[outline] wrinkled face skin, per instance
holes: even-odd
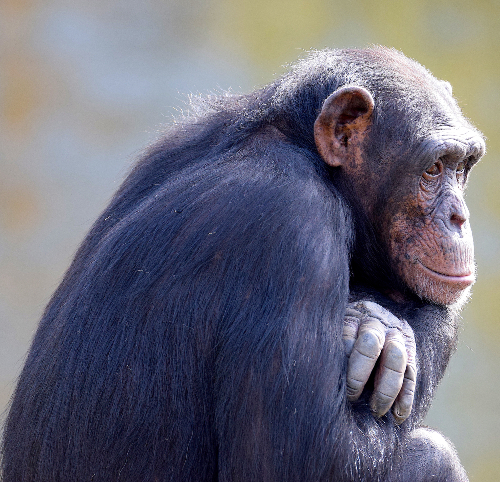
[[[422,146],[421,171],[416,173],[410,181],[412,188],[406,196],[389,200],[384,229],[393,266],[408,288],[422,298],[438,304],[447,305],[465,301],[471,286],[475,280],[475,270],[472,234],[469,219],[469,212],[464,199],[464,192],[470,170],[484,153],[484,141],[477,132],[463,125],[459,127],[438,129],[430,140]]]
[[[451,94],[449,84],[419,74],[415,89],[419,90],[420,80],[427,82],[421,90],[423,108],[427,105],[426,120],[428,136],[415,141],[410,138],[407,143],[415,142],[412,148],[403,142],[387,141],[386,152],[373,159],[369,156],[373,116],[375,105],[372,95],[364,87],[349,85],[339,88],[326,99],[314,127],[315,142],[320,155],[329,166],[337,169],[338,182],[344,186],[345,194],[359,204],[378,233],[379,241],[388,250],[392,271],[399,276],[405,287],[421,298],[442,305],[460,304],[466,300],[470,287],[475,280],[475,269],[472,236],[464,193],[469,172],[485,151],[483,138],[462,115]],[[387,294],[397,301],[405,299],[405,293],[390,290]],[[401,114],[401,119],[391,120],[396,126],[412,121]],[[372,134],[379,140],[380,134]]]

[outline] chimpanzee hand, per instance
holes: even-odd
[[[370,402],[371,408],[376,416],[381,417],[392,407],[394,416],[397,423],[401,423],[409,416],[413,401],[416,378],[416,345],[412,329],[406,321],[399,319],[387,310],[372,301],[358,301],[349,304],[345,313],[343,336],[347,354],[349,358],[347,373],[347,400],[354,401],[358,399],[375,366],[376,362],[380,360],[375,374],[374,389]]]

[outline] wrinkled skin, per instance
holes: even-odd
[[[464,295],[475,280],[475,272],[472,233],[469,221],[469,212],[463,196],[468,174],[485,149],[480,138],[464,136],[463,140],[449,142],[443,146],[438,144],[431,163],[422,174],[419,180],[417,197],[410,195],[400,201],[401,206],[394,210],[392,222],[386,221],[389,234],[390,252],[400,275],[409,287],[424,298],[439,304],[448,305],[455,303]],[[442,137],[453,133],[441,132]]]
[[[327,99],[315,125],[315,136],[318,149],[326,163],[341,170],[341,174],[350,185],[371,223],[379,228],[380,243],[385,246],[394,271],[400,278],[403,285],[420,298],[441,305],[463,304],[475,279],[473,243],[468,211],[464,198],[467,177],[472,167],[484,153],[485,148],[483,138],[455,110],[449,124],[435,130],[430,138],[423,144],[402,178],[395,180],[389,198],[384,199],[384,209],[381,213],[374,208],[380,196],[379,188],[391,173],[382,166],[373,166],[365,154],[375,105],[371,94],[361,87],[347,86],[338,90]],[[357,300],[349,305],[345,315],[344,340],[349,361],[347,375],[348,399],[353,402],[358,399],[374,369],[374,387],[370,402],[373,414],[380,418],[392,408],[396,423],[402,423],[411,413],[416,377],[415,354],[415,341],[412,329],[405,320],[398,319],[391,313],[372,301]],[[405,301],[405,293],[393,291],[388,294],[395,301]],[[443,95],[451,105],[451,89],[444,85]]]

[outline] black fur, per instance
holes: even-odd
[[[420,425],[456,342],[457,322],[449,310],[415,300],[400,306],[380,294],[399,284],[375,235],[341,177],[322,162],[314,146],[313,125],[325,98],[339,86],[351,83],[369,88],[377,105],[369,152],[373,164],[388,156],[405,160],[434,125],[435,107],[419,83],[435,81],[422,67],[390,49],[315,52],[276,82],[252,94],[199,100],[195,113],[175,126],[143,156],[88,235],[43,316],[19,381],[5,429],[3,453],[3,482],[40,481],[302,481],[339,481],[426,480],[437,473],[441,480],[456,480],[462,470],[452,449],[424,449],[420,439],[413,443],[412,431]],[[353,405],[346,400],[346,359],[342,342],[343,316],[348,299],[369,296],[409,321],[415,332],[418,354],[418,384],[412,416],[398,427],[390,414],[378,420],[370,413],[367,392]],[[408,168],[394,165],[395,180]],[[381,190],[381,200],[394,185],[394,180]]]

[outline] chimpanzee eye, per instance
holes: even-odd
[[[429,168],[424,172],[424,177],[427,178],[434,178],[438,176],[440,174],[441,170],[440,166],[438,162],[436,162]]]
[[[468,161],[471,159],[469,158],[459,163],[458,164],[456,168],[456,175],[457,181],[461,182],[461,183],[465,184],[466,179],[467,175]]]
[[[426,173],[432,176],[438,175],[439,173],[439,167],[436,162],[431,168],[430,168],[426,170]]]

